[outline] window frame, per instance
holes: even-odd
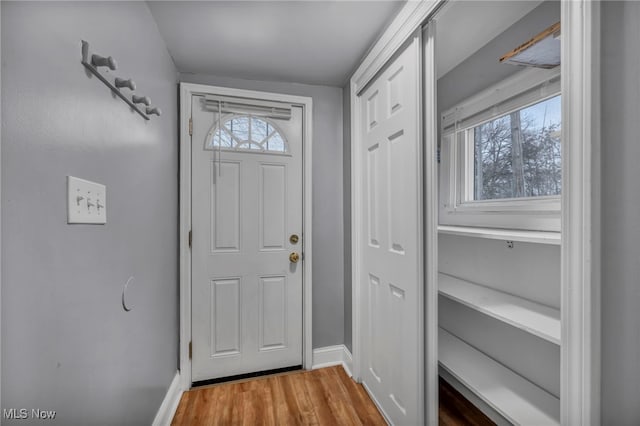
[[[440,167],[439,224],[444,225],[516,229],[539,231],[560,231],[560,215],[561,195],[481,200],[473,200],[475,156],[473,132],[475,127],[479,125],[554,97],[561,95],[560,78],[560,66],[550,70],[528,68],[482,91],[443,113],[441,118],[440,141]]]

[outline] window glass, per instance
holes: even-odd
[[[221,129],[221,131],[215,131],[213,139],[213,145],[217,147],[220,146],[225,148],[229,148],[233,146],[233,141],[232,137],[230,133],[224,129]]]
[[[225,124],[225,126],[235,138],[241,141],[247,141],[249,138],[249,117],[245,116],[241,117],[237,117],[227,121]]]
[[[252,135],[252,140],[258,143],[262,142],[269,136],[270,132],[270,125],[266,121],[253,117],[251,120],[252,125],[251,129]]]
[[[477,126],[472,129],[474,153],[474,200],[482,200],[559,195],[561,191],[561,98],[559,95]]]
[[[267,150],[274,151],[285,151],[285,143],[283,139],[279,133],[275,133],[268,139],[267,144]]]
[[[288,146],[284,137],[278,132],[273,124],[267,119],[260,118],[247,115],[248,116],[235,116],[224,121],[222,128],[216,127],[211,130],[206,142],[205,149],[215,149],[219,148],[237,150],[266,151],[284,153],[288,153]]]

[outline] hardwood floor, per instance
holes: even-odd
[[[482,412],[442,378],[439,378],[439,425],[444,426],[486,426],[495,425],[495,423],[485,416]]]
[[[172,426],[241,425],[386,425],[385,421],[361,385],[354,382],[340,366],[315,370],[288,373],[236,382],[219,384],[195,389],[184,393],[172,422]],[[495,424],[445,381],[440,378],[439,387],[439,425],[444,426],[487,426]]]
[[[342,367],[337,366],[316,370],[284,374],[235,383],[226,383],[184,392],[171,426],[228,425],[387,425],[362,386],[354,382],[344,371]]]

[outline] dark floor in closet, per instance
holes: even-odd
[[[439,426],[483,426],[494,425],[496,424],[487,417],[474,405],[442,378],[439,378]]]

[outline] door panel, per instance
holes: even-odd
[[[251,121],[238,112],[221,114],[222,123],[229,132],[218,139],[229,145],[236,135],[238,147],[249,147],[240,143],[242,138],[265,139],[276,130],[286,140],[287,152],[246,149],[206,149],[217,133],[218,113],[205,103],[202,96],[192,96],[193,134],[192,143],[192,380],[197,381],[300,365],[302,360],[302,263],[290,263],[289,253],[301,251],[302,241],[294,245],[288,240],[291,234],[302,235],[302,108],[293,106],[290,120],[270,119],[269,126],[256,127],[253,136],[247,126]],[[276,140],[275,146],[284,146]]]
[[[286,347],[287,323],[286,288],[286,276],[280,276],[278,277],[262,277],[260,280],[260,316],[261,323],[260,346],[260,350],[269,350]]]
[[[210,324],[212,347],[211,356],[218,356],[239,354],[241,341],[240,332],[240,325],[241,321],[239,313],[241,304],[240,295],[240,278],[231,278],[211,281],[210,306]]]
[[[286,168],[284,165],[272,164],[261,164],[260,167],[260,220],[261,250],[281,250],[285,249],[286,231],[287,208],[286,197]]]
[[[362,362],[362,381],[389,420],[395,424],[422,424],[423,414],[422,341],[422,224],[422,201],[421,143],[419,127],[419,86],[420,42],[417,37],[369,86],[361,95],[362,143],[359,154],[363,167],[361,179],[363,189],[361,203],[365,211],[361,223],[361,286]]]
[[[238,252],[240,249],[240,220],[242,216],[241,211],[240,198],[240,171],[241,163],[225,161],[217,164],[212,161],[210,163],[210,170],[211,182],[218,181],[216,185],[211,185],[211,199],[212,203],[211,212],[211,229],[213,234],[211,240],[212,252]],[[216,177],[216,166],[220,167],[221,171],[220,175]]]

